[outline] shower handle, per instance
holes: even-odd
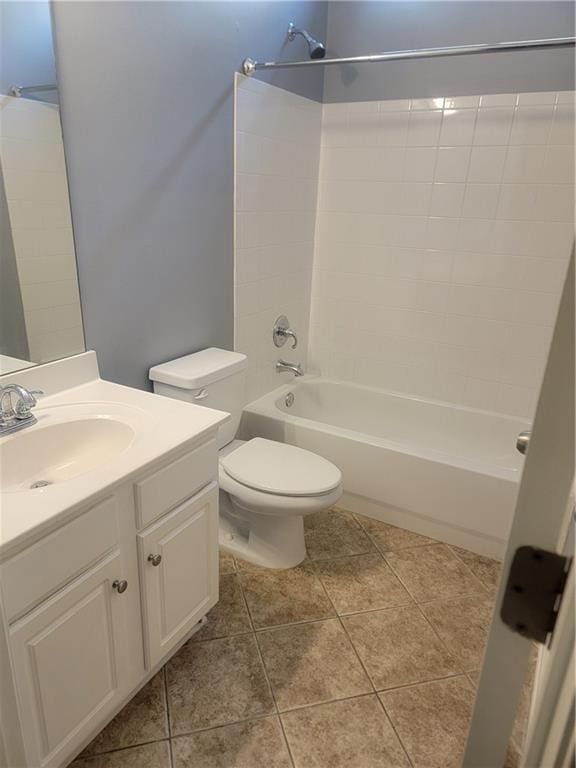
[[[290,327],[290,322],[285,315],[281,315],[276,320],[274,325],[272,334],[274,345],[278,348],[283,347],[289,337],[293,340],[291,349],[295,349],[297,347],[298,341],[296,334]]]

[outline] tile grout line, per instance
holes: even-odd
[[[485,584],[483,580],[473,572],[471,568],[466,562],[458,553],[456,550],[456,545],[447,545],[458,560],[469,570],[489,593],[493,587],[492,585]],[[490,558],[486,557],[486,559],[496,563],[500,566],[500,570],[499,581],[500,579],[503,565],[502,561],[495,560],[494,558]],[[498,582],[495,587],[496,591],[498,588]],[[478,555],[478,557],[484,557],[486,556]],[[465,550],[468,551],[472,550]]]
[[[416,681],[399,685],[393,686],[389,688],[379,689],[375,692],[379,695],[412,688],[448,680],[458,678],[466,678],[467,682],[473,685],[470,680],[467,672],[454,672],[446,675],[438,676],[429,679]]]
[[[174,740],[212,731],[255,721],[264,720],[276,717],[278,716],[274,713],[269,713],[265,714],[256,714],[236,720],[228,722],[220,723],[182,732],[174,735]]]
[[[326,595],[335,610],[340,624],[359,662],[373,690],[373,694],[366,695],[374,695],[381,708],[386,718],[390,724],[407,759],[409,764],[413,768],[413,764],[403,743],[381,701],[374,683],[365,666],[355,645],[352,640],[342,619],[330,597],[322,580],[318,577]],[[360,523],[357,524],[361,527]]]
[[[474,593],[468,592],[458,593],[454,595],[449,595],[442,597],[431,598],[430,600],[418,600],[394,568],[394,566],[388,561],[387,556],[383,554],[384,559],[394,574],[413,598],[416,604],[420,603],[424,604],[440,600],[444,600],[455,599],[469,595]],[[478,585],[482,589],[483,593],[488,593],[487,589],[484,585],[475,575],[471,570],[468,565],[461,561],[450,548],[449,551],[466,570],[472,578]],[[434,544],[420,545],[414,549],[436,546],[440,545],[449,549],[449,545],[442,542],[438,542]],[[393,554],[397,552],[407,551],[405,550],[414,548],[410,547],[403,550],[390,550],[388,554]]]
[[[168,733],[169,753],[170,767],[174,768],[174,764],[172,744],[172,733],[169,702],[168,687],[166,667],[165,663],[162,669],[164,688],[166,715],[166,721]]]
[[[276,716],[280,725],[284,739],[293,768],[297,768],[294,759],[281,717],[274,689],[270,681],[269,676],[256,633],[254,633],[255,642],[262,667],[269,688],[276,712]]]
[[[317,577],[327,598],[332,606],[341,627],[349,643],[352,648],[357,659],[373,690],[373,693],[376,693],[376,689],[374,683],[365,666],[345,626],[343,621],[327,591],[325,586],[319,576]]]
[[[238,575],[238,581],[243,602],[245,606],[251,627],[252,627],[252,632],[260,661],[267,684],[269,688],[276,712],[277,717],[292,766],[292,768],[296,768],[296,764],[283,723],[276,698],[262,654],[254,624],[247,599],[244,590],[242,580]]]
[[[407,759],[409,765],[414,768],[414,763],[413,763],[407,748],[398,732],[390,714],[388,712],[381,698],[377,692],[376,697],[378,702],[397,739]]]
[[[81,758],[81,752],[70,764],[70,768],[72,768],[80,758],[84,761],[90,762],[107,755],[123,752],[164,742],[169,742],[171,737],[164,737],[159,739],[154,739],[148,740],[134,744],[130,744],[123,746],[117,747],[100,752],[96,752]]]

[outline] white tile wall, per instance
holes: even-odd
[[[533,413],[574,231],[574,93],[515,94],[324,105],[312,297],[309,364],[327,375],[524,417]]]
[[[84,344],[65,164],[58,107],[52,104],[21,98],[2,96],[0,100],[0,156],[23,303],[23,307],[31,359],[36,362],[45,362],[83,351]]]
[[[320,104],[267,84],[238,75],[236,81],[236,123],[235,140],[236,183],[235,284],[235,349],[249,355],[248,399],[253,399],[289,380],[292,374],[277,375],[274,366],[279,357],[307,365],[307,356],[311,283],[314,243],[322,108]],[[299,339],[298,349],[292,351],[287,343],[281,350],[272,345],[273,321],[281,314],[287,314]]]

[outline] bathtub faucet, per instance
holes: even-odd
[[[276,364],[276,371],[279,373],[287,371],[293,372],[296,377],[304,376],[304,372],[300,363],[294,364],[289,363],[282,360],[278,360]]]

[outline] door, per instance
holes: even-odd
[[[502,572],[495,612],[490,631],[470,730],[463,762],[464,768],[501,768],[504,764],[520,694],[528,669],[533,643],[508,627],[501,619],[500,612],[512,561],[518,547],[526,545],[561,553],[575,469],[574,444],[574,256],[573,252],[567,275],[537,409]],[[550,647],[553,653],[557,644],[553,634]],[[541,763],[534,763],[535,768],[549,768]]]
[[[138,535],[139,562],[143,594],[144,630],[147,669],[151,669],[183,638],[218,600],[218,489],[216,483],[212,483],[204,490]]]
[[[575,701],[574,681],[575,677],[575,620],[574,616],[575,594],[574,568],[571,567],[557,621],[549,647],[543,649],[533,702],[530,726],[523,756],[525,766],[568,768],[575,765],[574,721]],[[564,555],[574,558],[574,516],[570,514],[572,520],[566,541]],[[574,506],[571,502],[570,513],[574,512]]]
[[[22,726],[24,730],[28,764],[35,766],[60,766],[84,736],[87,728],[96,727],[127,693],[124,672],[127,657],[126,638],[123,610],[123,584],[118,588],[117,580],[122,578],[121,554],[117,550],[95,567],[12,626],[10,630],[10,641]]]

